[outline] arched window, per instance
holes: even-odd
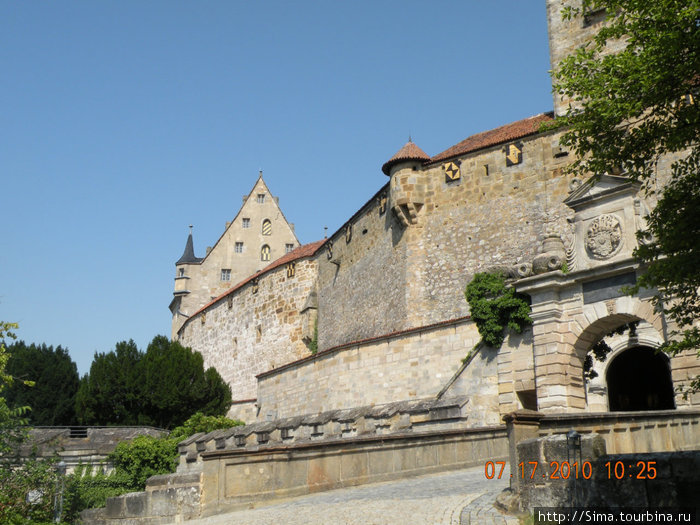
[[[269,219],[265,219],[262,223],[262,234],[266,236],[271,235],[272,227],[271,221]]]
[[[261,260],[264,261],[269,261],[270,259],[270,246],[268,245],[263,245],[261,249]]]

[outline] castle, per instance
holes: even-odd
[[[574,159],[559,143],[560,131],[540,127],[564,112],[570,101],[554,96],[554,113],[544,113],[472,136],[431,157],[410,140],[380,168],[388,181],[329,238],[301,246],[261,174],[237,215],[205,258],[195,257],[191,232],[182,256],[176,263],[175,290],[171,305],[173,338],[203,354],[207,366],[214,366],[231,386],[235,402],[228,415],[252,422],[393,402],[462,396],[468,426],[498,425],[503,415],[525,407],[545,414],[693,408],[700,406],[700,396],[684,399],[673,390],[700,373],[698,359],[691,353],[669,357],[654,352],[674,329],[672,322],[652,307],[650,291],[630,298],[620,288],[635,283],[641,267],[631,256],[646,212],[656,204],[634,183],[614,173],[587,180],[570,179],[562,170]],[[464,297],[465,287],[475,273],[496,269],[509,274],[516,289],[531,298],[533,326],[521,335],[510,335],[500,350],[484,347],[472,352],[480,338]],[[604,16],[593,12],[585,21],[560,19],[561,0],[546,0],[552,67],[594,33]],[[593,362],[597,377],[584,381],[584,362],[592,345],[621,325],[636,321],[638,330],[606,339],[613,351],[604,362]],[[661,188],[673,158],[660,162],[657,184]]]
[[[489,465],[510,463],[510,490],[500,504],[518,510],[540,507],[690,507],[697,501],[700,436],[700,393],[685,398],[676,391],[700,373],[699,358],[691,351],[671,357],[656,351],[677,327],[653,306],[650,289],[630,297],[623,292],[644,270],[631,255],[655,198],[621,174],[600,174],[582,181],[564,174],[574,155],[560,144],[561,130],[543,127],[572,102],[555,95],[554,110],[474,135],[431,157],[410,140],[380,167],[387,182],[330,237],[301,247],[261,175],[234,220],[203,259],[196,257],[191,231],[175,270],[175,292],[171,305],[173,338],[202,353],[206,366],[214,366],[231,386],[235,401],[228,414],[246,421],[244,426],[196,434],[180,443],[177,473],[149,478],[145,491],[108,499],[106,508],[82,513],[86,523],[113,524],[180,522],[253,505],[260,501],[471,466],[486,470]],[[499,349],[483,345],[463,294],[467,284],[478,271],[504,273],[515,290],[530,297],[532,325],[521,334],[510,334]],[[604,23],[605,13],[597,10],[578,18],[561,19],[562,6],[575,0],[546,0],[552,69]],[[519,474],[525,465],[562,465],[561,477]],[[648,465],[649,474],[640,485],[617,468]],[[655,191],[664,188],[673,157],[658,162]],[[591,359],[591,348],[603,339],[611,350],[603,361]],[[584,480],[563,471],[564,466],[580,465]],[[608,476],[583,474],[585,464],[600,475],[608,465]]]

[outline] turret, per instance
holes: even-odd
[[[390,200],[393,211],[404,226],[416,223],[418,214],[424,203],[427,179],[422,167],[424,162],[430,160],[429,156],[409,138],[409,141],[388,161],[382,167],[382,171],[390,177]]]
[[[174,320],[180,317],[185,318],[181,311],[182,299],[190,293],[188,284],[192,274],[192,265],[201,263],[202,259],[195,256],[193,242],[192,225],[189,225],[190,230],[184,251],[182,255],[175,264],[176,266],[176,271],[174,291],[174,297],[169,306]],[[173,326],[178,325],[178,329],[182,321],[172,323]],[[177,331],[174,327],[173,334]]]

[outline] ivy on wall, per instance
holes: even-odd
[[[318,320],[317,317],[314,323],[314,335],[312,340],[308,345],[308,347],[312,355],[316,354],[318,350]]]
[[[612,330],[601,338],[598,342],[593,345],[587,354],[584,361],[584,378],[588,381],[598,376],[597,372],[593,369],[594,359],[602,363],[612,351],[611,347],[606,343],[605,338],[617,335],[622,335],[628,330],[630,337],[636,336],[639,320],[624,324]]]
[[[465,295],[470,307],[471,315],[485,344],[492,347],[499,348],[502,344],[509,329],[521,334],[525,327],[532,323],[530,316],[530,305],[527,296],[515,292],[514,288],[506,286],[504,274],[492,273],[477,273],[466,288]]]

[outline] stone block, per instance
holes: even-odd
[[[123,497],[111,497],[107,498],[105,508],[105,517],[110,518],[117,518],[121,517],[124,513],[124,501]]]
[[[394,472],[394,456],[395,452],[392,447],[387,446],[380,449],[372,450],[368,455],[368,472],[371,478],[381,478]]]

